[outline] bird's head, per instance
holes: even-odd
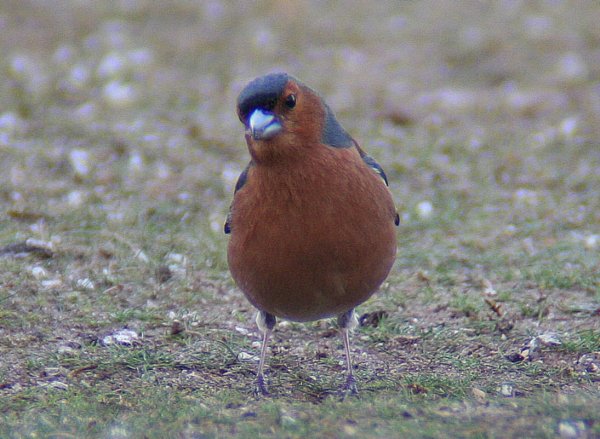
[[[295,78],[285,73],[273,73],[255,79],[242,90],[237,101],[237,115],[246,128],[246,140],[253,159],[258,162],[265,162],[285,158],[297,158],[307,153],[309,149],[326,145],[336,147],[349,147],[353,145],[352,139],[343,129],[330,109],[316,92]]]

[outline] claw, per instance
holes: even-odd
[[[263,375],[258,373],[257,377],[256,386],[254,390],[255,395],[259,397],[262,396],[266,396],[270,395],[270,394],[267,389],[265,384]]]
[[[352,395],[358,395],[358,390],[356,382],[356,378],[355,380],[354,375],[351,374],[347,376],[347,377],[345,385],[343,387],[344,390]]]
[[[355,379],[352,373],[347,376],[345,384],[341,387],[339,392],[340,400],[342,401],[348,396],[360,397]]]

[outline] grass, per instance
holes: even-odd
[[[556,397],[551,395],[542,395],[533,399],[503,399],[481,402],[469,398],[463,399],[447,398],[431,402],[428,396],[405,394],[401,402],[396,395],[386,393],[340,403],[329,401],[320,406],[306,407],[292,401],[264,401],[242,406],[235,402],[238,395],[228,395],[216,401],[209,397],[198,401],[185,396],[156,394],[156,388],[150,386],[145,389],[136,389],[134,396],[125,392],[100,400],[94,391],[78,393],[50,390],[45,395],[44,408],[28,421],[29,427],[16,432],[16,437],[25,436],[35,431],[42,435],[87,436],[110,435],[114,437],[125,437],[139,431],[145,431],[148,438],[172,435],[173,428],[185,435],[200,431],[207,437],[235,436],[248,437],[257,435],[271,437],[277,435],[297,436],[312,434],[322,437],[328,436],[349,437],[360,435],[383,437],[411,434],[418,429],[423,437],[499,437],[507,427],[515,432],[535,436],[551,436],[558,430],[559,424],[577,419],[588,429],[595,416],[589,395]],[[478,427],[484,417],[492,417],[498,421],[490,429]],[[133,405],[151,416],[136,416],[131,410]],[[218,413],[208,408],[217,404],[223,407]],[[516,422],[510,416],[516,412],[521,415]],[[524,422],[529,418],[539,419],[534,423]]]
[[[587,330],[583,331],[579,331],[573,334],[566,340],[562,344],[562,348],[570,352],[583,353],[597,352],[600,348],[600,334],[594,330]]]
[[[0,437],[558,437],[600,437],[600,330],[599,175],[598,80],[599,11],[594,1],[480,5],[469,2],[354,2],[324,6],[316,2],[265,2],[251,6],[224,2],[155,2],[140,0],[126,3],[38,2],[7,1],[3,4],[0,75],[0,219]],[[360,397],[340,399],[339,388],[344,378],[343,346],[332,322],[279,323],[270,346],[266,376],[272,396],[258,400],[253,394],[259,338],[252,309],[229,277],[222,229],[236,178],[248,160],[242,129],[234,113],[236,95],[247,81],[260,74],[283,68],[320,91],[346,128],[385,168],[401,218],[398,259],[381,291],[358,309],[366,318],[351,340]],[[124,328],[135,332],[138,338],[129,345],[106,345],[104,338]],[[38,251],[17,255],[10,248],[37,239]],[[541,343],[545,336],[561,343]]]

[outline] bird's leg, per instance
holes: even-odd
[[[266,388],[264,381],[263,371],[267,347],[268,341],[271,333],[276,323],[276,317],[264,311],[258,311],[256,318],[256,322],[259,329],[263,334],[261,350],[257,376],[257,385],[255,390],[257,394],[264,395],[268,395],[269,393]]]
[[[343,340],[346,358],[346,363],[347,373],[345,385],[343,387],[344,393],[349,393],[357,396],[358,391],[352,369],[352,365],[350,349],[349,334],[358,324],[358,320],[353,308],[352,309],[338,316],[338,325],[340,329]]]

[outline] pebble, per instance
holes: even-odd
[[[90,157],[88,151],[80,149],[72,149],[69,154],[69,161],[73,169],[76,174],[82,177],[88,176],[90,172]]]
[[[541,342],[542,345],[547,346],[557,346],[562,344],[562,343],[557,334],[551,333],[546,333],[538,336],[537,335],[537,339]]]
[[[485,392],[480,389],[473,387],[471,390],[471,392],[473,396],[477,401],[481,402],[485,401],[485,400],[487,396],[486,392]]]
[[[418,203],[416,207],[416,211],[418,215],[421,219],[427,219],[431,217],[433,213],[433,206],[431,202],[427,200]]]
[[[237,359],[240,361],[257,362],[259,361],[259,357],[255,355],[243,351],[238,354]]]
[[[587,249],[593,249],[597,247],[600,242],[600,235],[596,234],[592,234],[584,237],[584,247]]]
[[[110,82],[103,87],[103,97],[106,103],[116,108],[129,106],[131,104],[136,101],[137,95],[135,89],[130,85],[116,80]]]
[[[47,277],[48,273],[43,267],[39,266],[36,266],[31,268],[31,273],[34,277],[35,279],[40,280]]]
[[[245,327],[236,326],[234,329],[239,333],[243,335],[248,335],[249,332],[248,329],[244,328]]]
[[[501,384],[500,388],[500,392],[502,396],[509,397],[513,397],[515,396],[515,392],[514,385],[511,383],[506,383],[506,382]]]
[[[95,285],[92,280],[88,278],[83,278],[85,279],[78,279],[76,283],[77,287],[88,290],[92,290],[95,289]]]
[[[40,282],[41,286],[45,289],[52,289],[60,287],[63,283],[60,279],[56,278],[57,279],[53,279],[43,280]]]
[[[570,439],[583,438],[587,437],[586,434],[586,427],[584,421],[574,420],[563,420],[559,422],[558,429],[559,436],[563,439]]]
[[[134,331],[130,329],[125,328],[117,331],[102,338],[101,343],[105,346],[114,345],[114,344],[126,346],[131,346],[137,342],[139,338],[138,334]]]

